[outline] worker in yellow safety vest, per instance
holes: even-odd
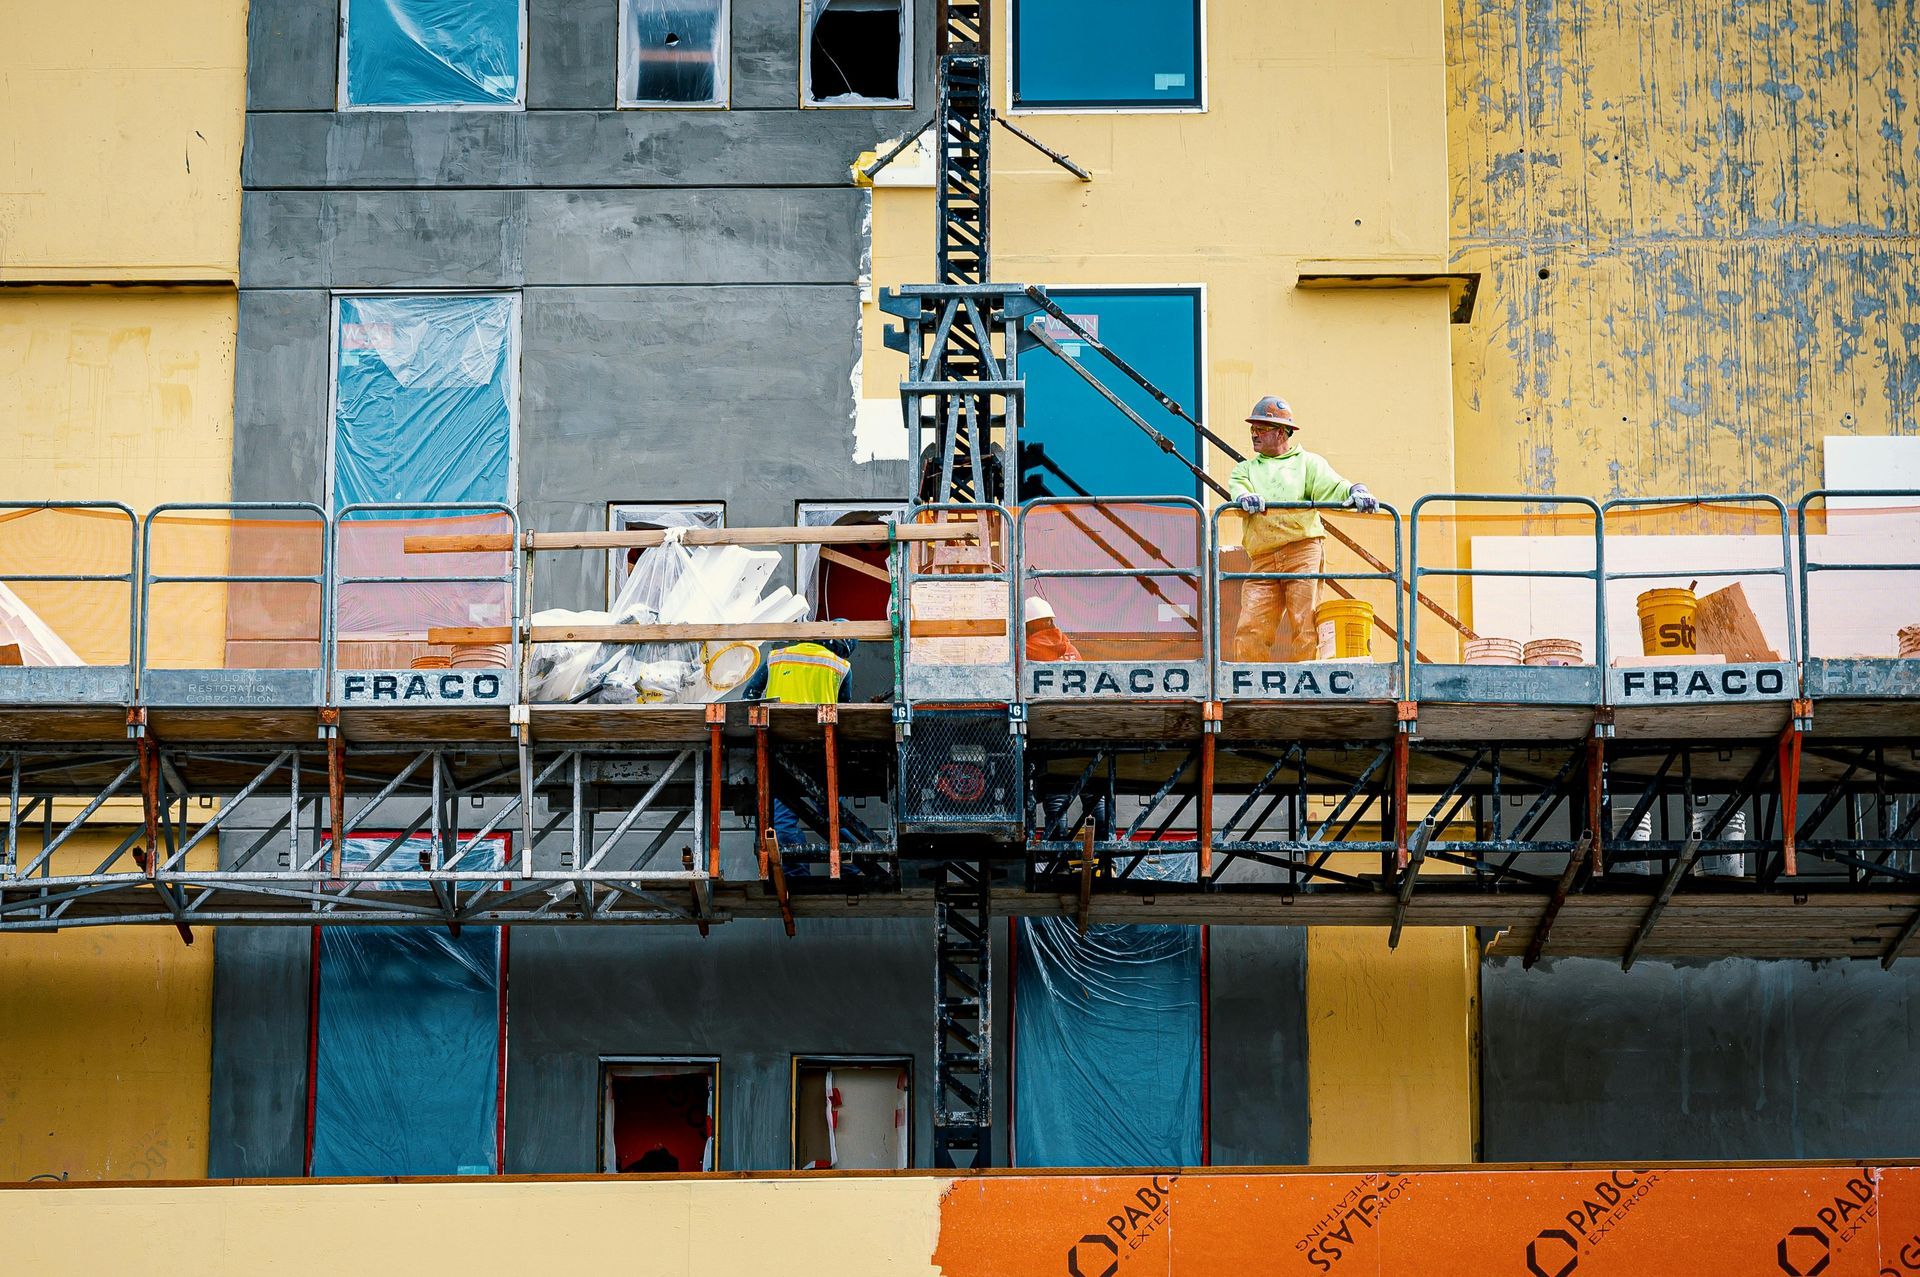
[[[850,671],[855,639],[830,639],[820,643],[802,642],[774,650],[749,682],[743,696],[748,700],[764,700],[783,704],[818,705],[838,703]],[[801,845],[806,841],[798,819],[791,807],[776,795],[770,799],[770,813],[777,843],[782,847]]]
[[[1316,574],[1324,569],[1324,528],[1317,510],[1268,510],[1269,505],[1303,502],[1342,503],[1363,513],[1375,513],[1380,505],[1364,485],[1344,480],[1323,457],[1292,444],[1297,425],[1288,403],[1270,395],[1259,400],[1247,419],[1255,455],[1235,466],[1229,478],[1229,494],[1245,514],[1244,546],[1255,573]],[[1243,662],[1265,662],[1276,658],[1273,648],[1281,619],[1287,620],[1288,637],[1277,659],[1292,662],[1314,659],[1317,648],[1314,614],[1317,580],[1252,580],[1245,582],[1231,658]]]

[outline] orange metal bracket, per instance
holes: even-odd
[[[1417,716],[1417,706],[1412,702],[1396,702],[1396,727],[1392,747],[1395,858],[1393,868],[1395,872],[1404,871],[1410,862],[1408,836],[1408,780],[1411,730]]]
[[[321,713],[321,725],[335,729],[326,738],[331,841],[329,874],[335,880],[341,877],[344,842],[345,786],[345,755],[344,742],[338,733],[338,708],[322,708]]]
[[[1783,871],[1786,876],[1797,876],[1796,832],[1797,826],[1797,806],[1804,724],[1811,719],[1811,701],[1796,699],[1792,705],[1792,719],[1782,733],[1778,743],[1779,761],[1780,805],[1783,841],[1782,845]]]
[[[829,877],[836,880],[841,877],[841,842],[839,800],[839,782],[837,748],[838,705],[822,705],[817,708],[817,720],[823,728],[826,778],[826,800],[828,823]]]
[[[1604,803],[1605,792],[1604,781],[1605,760],[1604,739],[1597,735],[1589,736],[1586,747],[1588,822],[1587,838],[1591,871],[1596,875],[1603,873],[1603,845],[1606,825]]]
[[[1203,732],[1201,744],[1200,785],[1197,819],[1198,855],[1198,875],[1201,882],[1210,881],[1212,868],[1211,845],[1213,833],[1213,811],[1216,759],[1216,744],[1223,713],[1223,703],[1208,700],[1203,706]]]
[[[722,704],[708,704],[705,711],[705,721],[709,729],[709,772],[707,821],[708,825],[708,865],[710,878],[719,878],[721,874],[721,797],[724,778],[724,749],[722,734],[726,719],[726,707]]]
[[[138,756],[146,841],[143,867],[148,878],[153,879],[156,875],[162,855],[160,824],[161,818],[159,793],[160,773],[157,744],[149,737],[142,735],[136,742]]]
[[[756,705],[749,708],[749,722],[754,731],[755,744],[756,800],[756,827],[758,835],[758,873],[762,880],[767,879],[769,872],[769,844],[773,842],[773,833],[770,820],[769,761],[768,746],[770,714],[766,705]]]

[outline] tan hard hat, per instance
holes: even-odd
[[[1290,406],[1285,400],[1275,396],[1266,396],[1259,401],[1246,419],[1248,424],[1254,426],[1265,426],[1278,425],[1293,431],[1299,427]]]

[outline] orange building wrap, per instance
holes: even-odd
[[[1920,1169],[1819,1165],[1788,1168],[1584,1168],[1328,1174],[1168,1172],[1159,1175],[992,1177],[955,1181],[943,1195],[935,1265],[945,1277],[1154,1277],[1236,1273],[1352,1277],[1801,1277],[1899,1277],[1920,1272]]]

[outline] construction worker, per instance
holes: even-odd
[[[783,704],[818,705],[839,703],[857,643],[854,639],[829,639],[819,643],[803,642],[774,650],[746,686],[743,696],[748,700],[765,700]],[[777,795],[771,796],[770,811],[777,844],[782,847],[803,845],[806,840],[797,817],[792,808]]]
[[[1255,455],[1235,466],[1229,478],[1229,493],[1245,515],[1244,544],[1253,572],[1314,574],[1323,571],[1324,530],[1318,510],[1267,510],[1270,504],[1306,502],[1342,503],[1363,513],[1375,513],[1380,505],[1364,485],[1343,480],[1323,457],[1292,445],[1297,425],[1288,403],[1269,395],[1260,400],[1247,418]],[[1314,614],[1317,580],[1253,580],[1245,582],[1232,658],[1246,663],[1274,660],[1273,644],[1283,614],[1290,632],[1279,660],[1295,662],[1313,659],[1318,654]]]
[[[1053,607],[1044,599],[1034,596],[1026,599],[1023,604],[1023,618],[1025,629],[1025,657],[1029,662],[1078,661],[1081,655],[1068,636],[1059,628]]]
[[[1069,636],[1060,629],[1052,605],[1036,595],[1023,601],[1022,609],[1025,632],[1025,657],[1028,662],[1080,661],[1081,655]],[[1065,837],[1069,802],[1074,782],[1070,776],[1050,774],[1043,764],[1033,769],[1035,791],[1044,820],[1042,836]],[[1094,822],[1096,838],[1105,839],[1112,833],[1105,790],[1090,785],[1082,794],[1081,807],[1085,816]]]

